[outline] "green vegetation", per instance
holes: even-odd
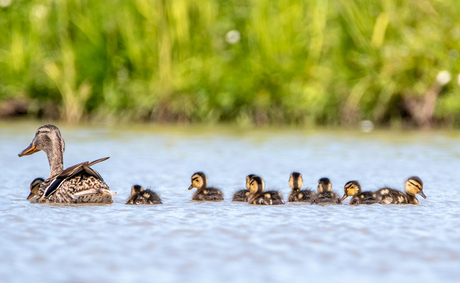
[[[423,126],[423,117],[417,120],[417,115],[426,110],[431,121],[430,109],[435,109],[433,120],[436,124],[460,125],[460,88],[456,80],[460,70],[460,0],[338,0],[334,1],[268,0],[173,0],[38,0],[32,1],[0,0],[0,104],[13,98],[27,101],[29,116],[38,116],[51,105],[57,106],[62,120],[79,121],[83,119],[216,123],[229,121],[245,124],[353,124],[365,118],[377,124],[400,124],[408,121]],[[436,77],[443,69],[451,73],[453,79],[443,87],[437,84]],[[429,95],[434,96],[436,104],[430,102]]]

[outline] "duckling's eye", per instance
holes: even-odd
[[[418,188],[419,189],[421,189],[419,185],[416,183],[414,183],[410,181],[409,183],[414,186]]]

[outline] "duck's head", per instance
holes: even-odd
[[[344,189],[344,195],[341,199],[341,201],[345,200],[348,196],[351,196],[352,197],[360,193],[361,193],[361,187],[359,183],[360,182],[353,180],[355,181],[350,181],[345,184]]]
[[[195,188],[199,189],[206,188],[207,184],[207,179],[206,175],[202,172],[195,172],[191,177],[191,184],[188,190]]]
[[[45,151],[47,154],[53,152],[56,148],[58,153],[62,156],[65,150],[65,145],[64,141],[61,136],[61,134],[59,130],[56,126],[52,125],[44,125],[37,129],[35,136],[31,143],[28,147],[18,154],[19,158],[26,155],[30,155],[37,152],[41,150]]]
[[[133,187],[132,185],[131,192],[131,196],[135,195],[135,194],[140,192],[143,191],[143,187],[139,185],[134,185]]]
[[[418,177],[417,176],[413,176],[408,179],[405,184],[405,189],[407,194],[415,197],[416,193],[417,194],[421,195],[425,200],[426,198],[426,197],[423,191],[423,184],[422,180]]]
[[[31,191],[27,199],[28,200],[32,199],[34,196],[38,195],[39,189],[41,185],[45,180],[42,178],[35,178],[30,185],[30,191]]]
[[[250,181],[248,190],[249,190],[251,194],[255,194],[259,192],[263,192],[265,188],[265,184],[261,177],[255,176],[253,177],[252,177]]]
[[[303,185],[303,179],[301,174],[297,172],[293,172],[290,176],[289,183],[290,188],[294,191],[300,191]]]
[[[246,178],[246,189],[250,190],[249,189],[249,185],[252,178],[256,176],[255,174],[249,174]]]
[[[329,179],[327,178],[320,178],[318,182],[318,188],[317,186],[318,193],[332,192],[332,186]]]

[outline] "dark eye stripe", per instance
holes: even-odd
[[[352,183],[350,183],[346,185],[345,188],[348,189],[349,189],[355,185]]]
[[[421,189],[420,185],[417,183],[415,183],[411,181],[408,182],[419,189]]]

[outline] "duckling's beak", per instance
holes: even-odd
[[[345,194],[344,195],[341,199],[341,201],[344,201],[348,196],[349,195]]]
[[[192,185],[187,189],[189,190],[193,189],[193,185]]]
[[[33,195],[35,195],[32,191],[27,198],[26,200],[29,200],[35,196]]]
[[[27,155],[30,155],[39,151],[41,151],[35,147],[34,143],[35,139],[34,140],[28,147],[18,154],[19,158],[20,157]]]
[[[425,194],[424,195],[423,190],[421,190],[417,193],[420,195],[425,199],[427,198]]]

